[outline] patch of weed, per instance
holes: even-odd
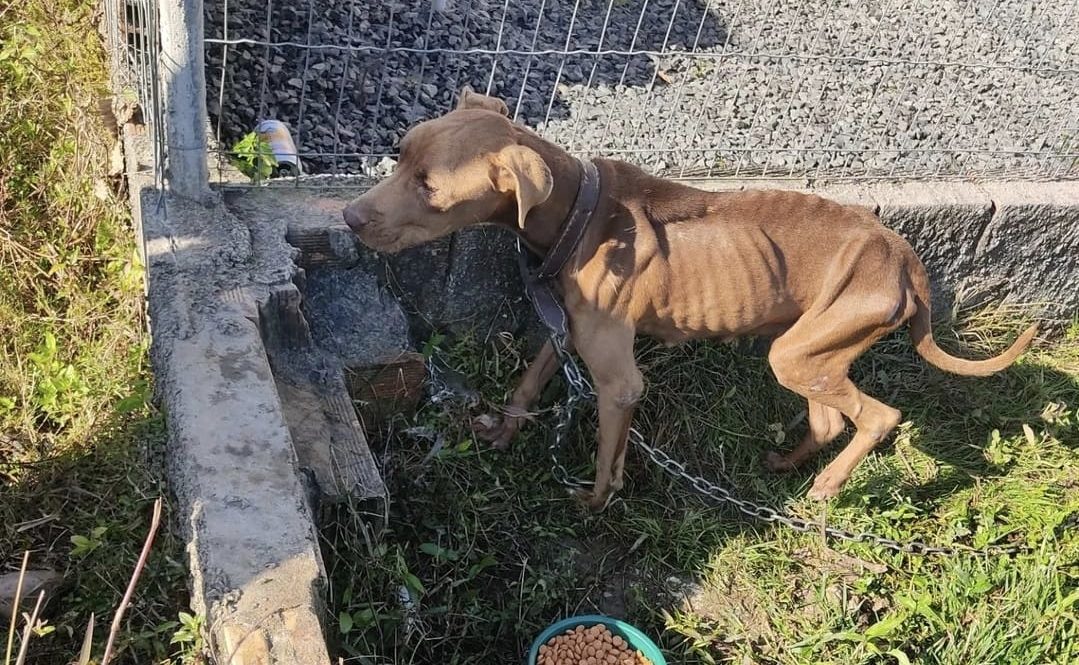
[[[255,132],[250,132],[234,145],[230,154],[230,161],[240,172],[256,183],[267,180],[272,174],[274,169],[278,164],[270,144]]]

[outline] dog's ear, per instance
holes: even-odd
[[[504,192],[514,192],[517,203],[519,228],[524,229],[525,219],[530,210],[548,199],[553,189],[553,179],[550,169],[537,152],[525,146],[514,144],[502,149],[496,156],[496,171],[495,183],[498,190]]]
[[[460,92],[456,110],[469,109],[479,109],[493,111],[508,117],[509,113],[508,107],[502,100],[492,97],[474,92],[470,86],[465,85]]]

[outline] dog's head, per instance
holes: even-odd
[[[379,251],[394,252],[438,238],[466,226],[515,215],[521,227],[529,211],[550,197],[553,175],[537,151],[518,143],[523,131],[509,120],[507,106],[500,100],[476,93],[465,87],[455,110],[439,118],[421,123],[410,129],[400,143],[400,159],[393,173],[347,206],[343,213],[345,221],[365,244]]]

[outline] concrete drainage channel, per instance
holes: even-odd
[[[277,187],[219,192],[200,204],[160,194],[137,157],[148,154],[139,127],[124,128],[131,199],[147,272],[148,305],[157,396],[167,414],[170,435],[169,476],[187,546],[193,609],[206,617],[216,661],[235,665],[331,663],[323,631],[325,570],[318,543],[317,518],[320,503],[343,503],[364,514],[375,532],[385,520],[389,499],[365,437],[364,425],[414,405],[421,396],[426,369],[416,344],[432,329],[464,330],[480,319],[499,329],[521,333],[530,320],[523,299],[504,289],[515,278],[516,260],[493,246],[508,248],[507,239],[486,230],[465,234],[385,262],[362,248],[343,224],[340,212],[348,196],[370,183],[324,192]],[[389,289],[390,275],[408,310]]]
[[[393,258],[375,256],[359,245],[340,220],[343,203],[370,182],[324,190],[278,186],[220,191],[206,204],[163,198],[137,166],[141,135],[132,127],[126,129],[132,199],[144,246],[158,396],[167,412],[170,432],[170,477],[187,542],[194,609],[206,616],[218,663],[322,664],[332,662],[325,638],[325,570],[317,541],[317,504],[344,502],[367,515],[374,530],[386,517],[389,497],[365,438],[365,425],[423,400],[425,367],[418,349],[431,330],[458,331],[476,327],[535,335],[535,324],[520,293],[511,238],[497,231],[473,230]],[[822,191],[833,199],[870,206],[915,244],[935,279],[938,313],[955,301],[1046,303],[1042,317],[1066,321],[1079,307],[1079,184],[924,184],[838,186]],[[725,183],[719,189],[753,185]]]

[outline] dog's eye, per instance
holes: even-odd
[[[426,172],[418,172],[415,177],[416,184],[425,197],[431,197],[437,190],[429,184]]]

